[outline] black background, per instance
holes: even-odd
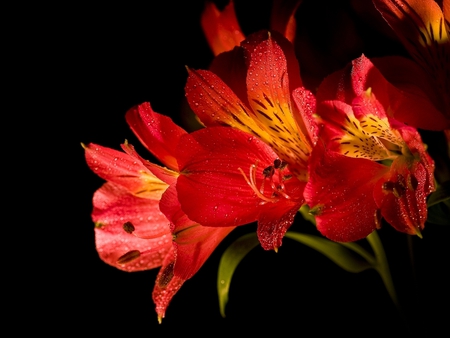
[[[93,142],[116,149],[126,139],[138,148],[142,156],[152,159],[140,146],[124,120],[126,110],[148,100],[156,111],[170,116],[179,124],[188,129],[183,89],[187,76],[185,66],[206,69],[213,58],[200,27],[200,17],[204,1],[186,1],[175,3],[166,1],[137,6],[111,3],[106,6],[61,8],[57,16],[42,24],[53,38],[45,67],[36,63],[40,75],[50,80],[53,86],[45,95],[46,106],[41,121],[49,121],[39,145],[40,195],[39,222],[29,233],[44,234],[45,239],[36,244],[42,251],[31,261],[38,263],[28,278],[31,294],[23,308],[37,321],[34,330],[46,332],[88,334],[125,334],[129,336],[161,337],[173,333],[203,336],[229,336],[237,333],[303,336],[322,334],[344,334],[370,336],[386,333],[397,334],[447,331],[449,293],[447,227],[432,225],[426,227],[423,239],[411,238],[396,232],[386,224],[379,233],[385,246],[400,299],[408,318],[405,322],[392,303],[378,275],[373,271],[353,274],[343,271],[322,255],[286,238],[277,254],[256,248],[239,265],[231,285],[226,319],[220,316],[216,288],[217,267],[222,253],[234,239],[257,228],[254,224],[239,228],[223,241],[199,272],[187,282],[172,300],[162,324],[158,324],[151,295],[157,270],[126,274],[100,261],[95,249],[93,225],[90,217],[92,193],[103,183],[86,165],[81,143]],[[372,56],[404,52],[381,21],[370,21],[364,8],[371,6],[370,1],[317,1],[305,0],[298,11],[299,39],[303,39],[304,57],[300,56],[302,74],[312,89],[321,77],[363,53]],[[268,27],[270,1],[236,1],[236,8],[245,34]],[[292,229],[317,235],[315,230],[298,216]]]

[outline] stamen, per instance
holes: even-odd
[[[124,265],[134,261],[138,258],[139,258],[148,254],[154,253],[154,250],[150,250],[152,249],[143,251],[137,250],[131,250],[127,252],[118,258],[116,262],[118,263],[116,264]]]
[[[263,171],[263,175],[267,178],[268,178],[272,177],[275,171],[274,166],[270,166],[266,168]]]
[[[123,227],[124,231],[128,233],[128,234],[132,234],[135,230],[135,229],[134,225],[130,222],[127,222],[123,224]]]
[[[161,288],[165,288],[170,282],[174,276],[174,271],[173,273],[174,266],[174,262],[170,262],[161,273],[159,278],[157,282],[159,287]]]
[[[405,194],[406,190],[405,178],[401,175],[397,175],[397,182],[387,181],[382,184],[382,189],[387,192],[392,193],[393,193],[396,198],[400,198]]]
[[[292,175],[283,175],[282,170],[286,168],[287,164],[279,159],[274,159],[274,165],[266,167],[262,172],[263,179],[258,190],[257,185],[256,175],[257,167],[257,163],[250,166],[249,173],[249,177],[247,177],[242,169],[238,168],[241,173],[249,186],[250,186],[256,195],[258,197],[262,200],[261,205],[270,202],[275,203],[279,201],[279,197],[281,196],[287,199],[292,199],[285,191],[284,181],[292,178]],[[264,195],[264,191],[265,185],[266,180],[269,180],[272,193],[270,197]],[[278,184],[273,179],[275,172],[276,169],[278,173]]]
[[[165,234],[165,232],[157,233],[150,235],[144,235],[137,233],[136,234],[135,227],[130,221],[128,221],[123,224],[123,229],[125,232],[134,236],[137,238],[144,239],[155,239],[160,237]]]
[[[283,162],[279,159],[275,159],[274,162],[274,167],[275,169],[279,169],[282,163]]]
[[[376,227],[376,229],[381,229],[381,211],[382,210],[378,209],[374,212],[374,219]]]
[[[141,256],[141,252],[138,250],[131,250],[118,258],[117,263],[121,265],[123,265],[129,263],[133,261]]]
[[[254,171],[252,174],[252,168],[255,168],[255,164],[250,167],[250,176],[251,180],[249,180],[241,168],[238,168],[238,169],[244,177],[244,178],[248,184],[259,198],[266,202],[274,202],[278,201],[278,199],[274,200],[273,198],[269,198],[263,195],[256,187],[253,182],[255,181],[255,178],[251,176],[254,175]]]

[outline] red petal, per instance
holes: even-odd
[[[173,170],[178,171],[178,165],[174,156],[178,143],[179,138],[187,132],[178,126],[168,117],[157,113],[153,111],[149,103],[144,103],[129,110],[126,115],[126,119],[130,127],[146,148],[152,153],[165,165]]]
[[[186,155],[184,159],[180,157],[180,163],[182,171],[177,183],[178,196],[183,209],[190,218],[205,226],[233,226],[245,224],[255,221],[259,214],[259,204],[261,200],[257,197],[247,183],[239,169],[240,168],[247,174],[250,166],[259,162],[258,181],[262,180],[262,170],[272,164],[277,155],[270,148],[258,139],[233,128],[211,127],[192,133],[195,140],[185,139],[180,146],[180,154]]]
[[[257,164],[256,177],[258,184],[263,181],[263,169],[271,165],[277,157],[271,148],[257,138],[235,129],[222,127],[211,127],[194,132],[191,138],[184,138],[180,145],[180,154],[179,161],[182,168],[182,172],[177,183],[178,196],[183,209],[190,218],[205,226],[235,226],[249,223],[257,220],[261,207],[261,200],[247,183],[243,175],[239,170],[240,167],[247,177],[251,166]],[[288,181],[297,182],[296,177]],[[270,188],[266,185],[266,192]]]
[[[402,122],[415,127],[427,130],[442,130],[450,127],[450,120],[442,112],[446,110],[440,92],[436,91],[435,80],[426,73],[423,70],[418,64],[408,59],[400,57],[390,56],[389,57],[377,58],[372,59],[373,62],[383,75],[395,88],[389,88],[390,106],[393,114],[396,119]]]
[[[310,179],[305,188],[305,200],[310,207],[312,213],[316,215],[316,222],[318,230],[330,240],[343,242],[354,241],[364,238],[377,228],[377,206],[373,197],[373,191],[375,184],[382,175],[389,169],[371,160],[350,158],[325,149],[323,145],[319,140],[311,156],[310,169]]]
[[[126,271],[134,271],[147,270],[160,266],[164,257],[172,246],[170,229],[166,217],[159,211],[158,200],[139,198],[131,194],[121,187],[110,183],[106,183],[94,193],[92,218],[96,225],[95,232],[97,250],[102,260],[119,269]],[[140,257],[124,265],[118,264],[118,259],[125,254],[134,250],[138,250],[142,253]],[[127,222],[131,222],[135,228],[135,234],[144,237],[154,237],[151,239],[139,238],[125,231],[123,225]]]
[[[250,114],[253,114],[249,108],[245,107],[233,91],[216,75],[210,71],[202,70],[190,70],[187,82],[185,89],[186,93],[186,97],[191,108],[205,126],[211,126],[228,125],[240,129],[249,133],[254,133],[255,130],[260,137],[264,132],[256,124]]]
[[[87,163],[92,170],[103,179],[120,185],[132,193],[141,197],[148,198],[159,199],[168,185],[157,178],[149,171],[145,167],[140,160],[123,152],[93,144],[88,144],[85,148],[85,155]]]
[[[209,1],[205,2],[205,7],[201,17],[201,25],[209,45],[215,56],[223,52],[228,51],[239,45],[239,44],[245,37],[241,30],[236,17],[233,0],[231,0],[225,8],[220,12],[213,2]]]
[[[442,5],[442,10],[444,15],[445,21],[446,22],[447,34],[450,35],[450,1],[448,0],[443,0]]]
[[[177,192],[175,186],[171,186],[164,194],[160,204],[161,210],[172,223],[171,225],[176,258],[174,268],[174,274],[182,279],[186,280],[192,277],[201,267],[217,246],[235,227],[226,227],[220,228],[206,227],[202,226],[197,223],[190,220],[182,210],[178,201]]]
[[[248,48],[250,56],[247,79],[248,101],[254,113],[254,118],[258,123],[269,135],[268,139],[264,139],[282,159],[290,164],[290,169],[294,171],[299,175],[305,175],[307,160],[312,147],[309,138],[300,131],[306,129],[300,117],[295,115],[300,114],[291,103],[291,92],[289,84],[287,64],[284,51],[270,35],[254,47],[254,41],[250,39],[245,41],[245,48]],[[299,78],[299,73],[291,73]],[[301,130],[296,123],[301,123]]]
[[[391,164],[390,172],[383,177],[377,184],[375,189],[374,196],[378,206],[381,210],[382,215],[396,230],[414,235],[420,232],[424,227],[427,216],[427,207],[426,200],[428,195],[435,189],[433,171],[434,173],[434,162],[426,152],[418,132],[409,127],[401,128],[400,131],[414,157],[411,158],[400,157]]]
[[[266,250],[277,250],[282,244],[282,240],[286,232],[292,224],[294,220],[294,216],[296,215],[302,204],[302,202],[291,202],[285,201],[285,203],[268,204],[262,211],[258,221],[258,225],[257,234],[262,247]]]
[[[292,98],[295,103],[300,114],[296,114],[295,116],[297,124],[302,131],[304,135],[308,135],[310,140],[310,144],[314,145],[317,140],[319,131],[319,127],[315,118],[314,115],[316,112],[316,100],[313,94],[308,90],[303,87],[299,87],[292,92]]]
[[[432,76],[435,82],[436,89],[442,96],[442,103],[444,107],[443,113],[447,119],[450,119],[450,84],[449,73],[450,45],[448,7],[449,5],[444,2],[443,4],[446,17],[436,1],[430,0],[374,0],[374,4],[385,20],[389,24],[415,61]]]
[[[427,210],[426,199],[430,188],[428,173],[423,164],[417,162],[410,173],[406,168],[393,168],[388,176],[384,177],[377,185],[374,196],[384,218],[390,224],[398,231],[413,235],[419,234],[424,227],[427,216]],[[385,182],[392,182],[392,184],[397,186],[396,193],[400,190],[400,196],[396,196],[392,193],[383,189]]]
[[[165,167],[160,166],[142,158],[135,150],[133,146],[127,143],[121,146],[124,151],[131,156],[135,157],[138,160],[152,173],[158,178],[162,181],[166,183],[167,185],[171,185],[175,183],[178,176],[178,172],[169,169]]]
[[[289,84],[289,87],[281,90],[288,90],[288,96],[295,89],[302,86],[299,64],[292,43],[277,31],[268,32],[263,30],[256,33],[251,34],[247,39],[243,41],[241,45],[247,52],[251,62],[256,63],[264,68],[258,69],[257,65],[253,65],[254,70],[251,70],[251,63],[249,64],[248,75],[247,86],[250,92],[251,85],[256,81],[262,85],[266,85],[265,90],[272,86],[271,90],[279,91],[274,85],[278,86],[281,84]],[[265,78],[264,73],[267,75]]]
[[[270,22],[270,26],[272,30],[275,30],[283,34],[289,41],[293,42],[295,37],[296,31],[296,24],[295,15],[296,11],[302,0],[284,0],[282,1],[273,1]]]
[[[377,65],[381,67],[383,75],[368,58],[363,56],[355,60],[341,71],[336,72],[326,78],[321,84],[317,93],[317,102],[336,99],[350,104],[354,98],[362,95],[369,87],[387,112],[401,122],[417,127],[430,130],[441,130],[449,127],[449,122],[430,100],[429,94],[432,89],[428,83],[427,77],[413,62],[397,57],[381,58],[375,59]],[[439,96],[432,94],[431,99],[438,105]],[[384,74],[394,81],[395,86],[387,81]],[[422,113],[427,110],[427,114]]]
[[[181,287],[185,281],[182,278],[175,276],[173,271],[174,265],[174,252],[173,247],[165,258],[161,268],[157,276],[154,288],[152,293],[152,297],[154,302],[156,306],[156,311],[158,316],[158,320],[160,323],[165,316],[166,311],[169,304],[172,299]]]
[[[245,62],[244,49],[236,46],[232,51],[222,53],[214,58],[209,70],[218,76],[246,106],[250,106],[248,104],[246,80],[247,74],[247,66]]]
[[[373,0],[375,6],[394,31],[413,57],[426,68],[431,67],[438,59],[439,53],[437,49],[442,48],[441,54],[445,49],[447,57],[449,51],[447,31],[445,26],[444,15],[441,9],[436,1],[430,0]],[[444,66],[448,69],[448,64]],[[448,14],[446,18],[448,21]]]

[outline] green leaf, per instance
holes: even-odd
[[[446,181],[437,187],[436,191],[431,194],[430,195],[427,202],[428,209],[428,213],[427,222],[440,225],[450,225],[449,215],[450,209],[450,181]]]
[[[430,223],[440,225],[445,225],[449,226],[450,225],[450,221],[449,217],[450,213],[450,203],[447,202],[449,201],[445,201],[445,202],[433,205],[432,206],[428,208],[428,213],[427,222]]]
[[[374,258],[357,244],[351,243],[344,244],[331,241],[317,236],[288,231],[285,235],[285,237],[295,240],[314,249],[327,257],[346,271],[354,273],[358,273],[373,267],[373,266],[369,261],[374,262]],[[369,260],[362,258],[360,253],[355,253],[358,251],[362,252]]]
[[[342,243],[336,242],[316,236],[288,231],[285,236],[295,240],[314,249],[327,257],[343,269],[349,272],[358,273],[371,268],[375,269],[379,273],[384,284],[394,304],[398,307],[398,302],[392,278],[385,253],[376,231],[373,232],[366,238],[374,251],[374,255],[370,253],[358,244],[353,242],[347,243]]]
[[[400,312],[402,312],[398,300],[396,293],[395,288],[390,271],[388,262],[386,254],[380,239],[378,235],[377,231],[373,231],[370,235],[366,237],[374,253],[376,261],[374,269],[379,273],[388,292],[392,300]]]
[[[231,280],[235,270],[243,258],[254,248],[260,243],[255,233],[250,233],[239,238],[228,247],[223,254],[219,263],[217,284],[220,312],[223,318],[225,315],[225,308],[228,301],[228,296]]]

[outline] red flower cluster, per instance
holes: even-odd
[[[208,71],[189,69],[185,93],[190,106],[205,128],[188,134],[168,118],[153,111],[148,102],[133,108],[126,115],[128,124],[141,142],[164,166],[154,164],[140,157],[129,143],[124,143],[119,151],[92,144],[84,146],[88,166],[107,182],[94,195],[92,217],[95,223],[97,251],[105,262],[125,271],[136,271],[161,267],[153,293],[159,320],[163,319],[168,303],[184,282],[195,274],[219,243],[236,227],[258,221],[257,235],[264,250],[277,250],[299,209],[306,203],[315,217],[318,230],[329,239],[342,242],[362,239],[381,226],[382,218],[400,232],[420,235],[427,218],[426,198],[434,189],[434,162],[428,154],[416,128],[447,129],[449,120],[444,102],[428,96],[433,82],[412,81],[430,77],[412,60],[401,64],[403,77],[389,73],[393,64],[400,65],[399,58],[370,60],[363,55],[350,63],[346,68],[327,77],[315,93],[304,88],[292,43],[295,24],[293,17],[300,1],[293,1],[285,8],[274,2],[273,30],[257,32],[245,38],[237,23],[232,2],[221,12],[211,4],[207,5],[202,21],[210,45],[217,56]],[[439,80],[438,89],[448,91],[448,76]],[[398,1],[373,1],[380,7],[389,5]]]

